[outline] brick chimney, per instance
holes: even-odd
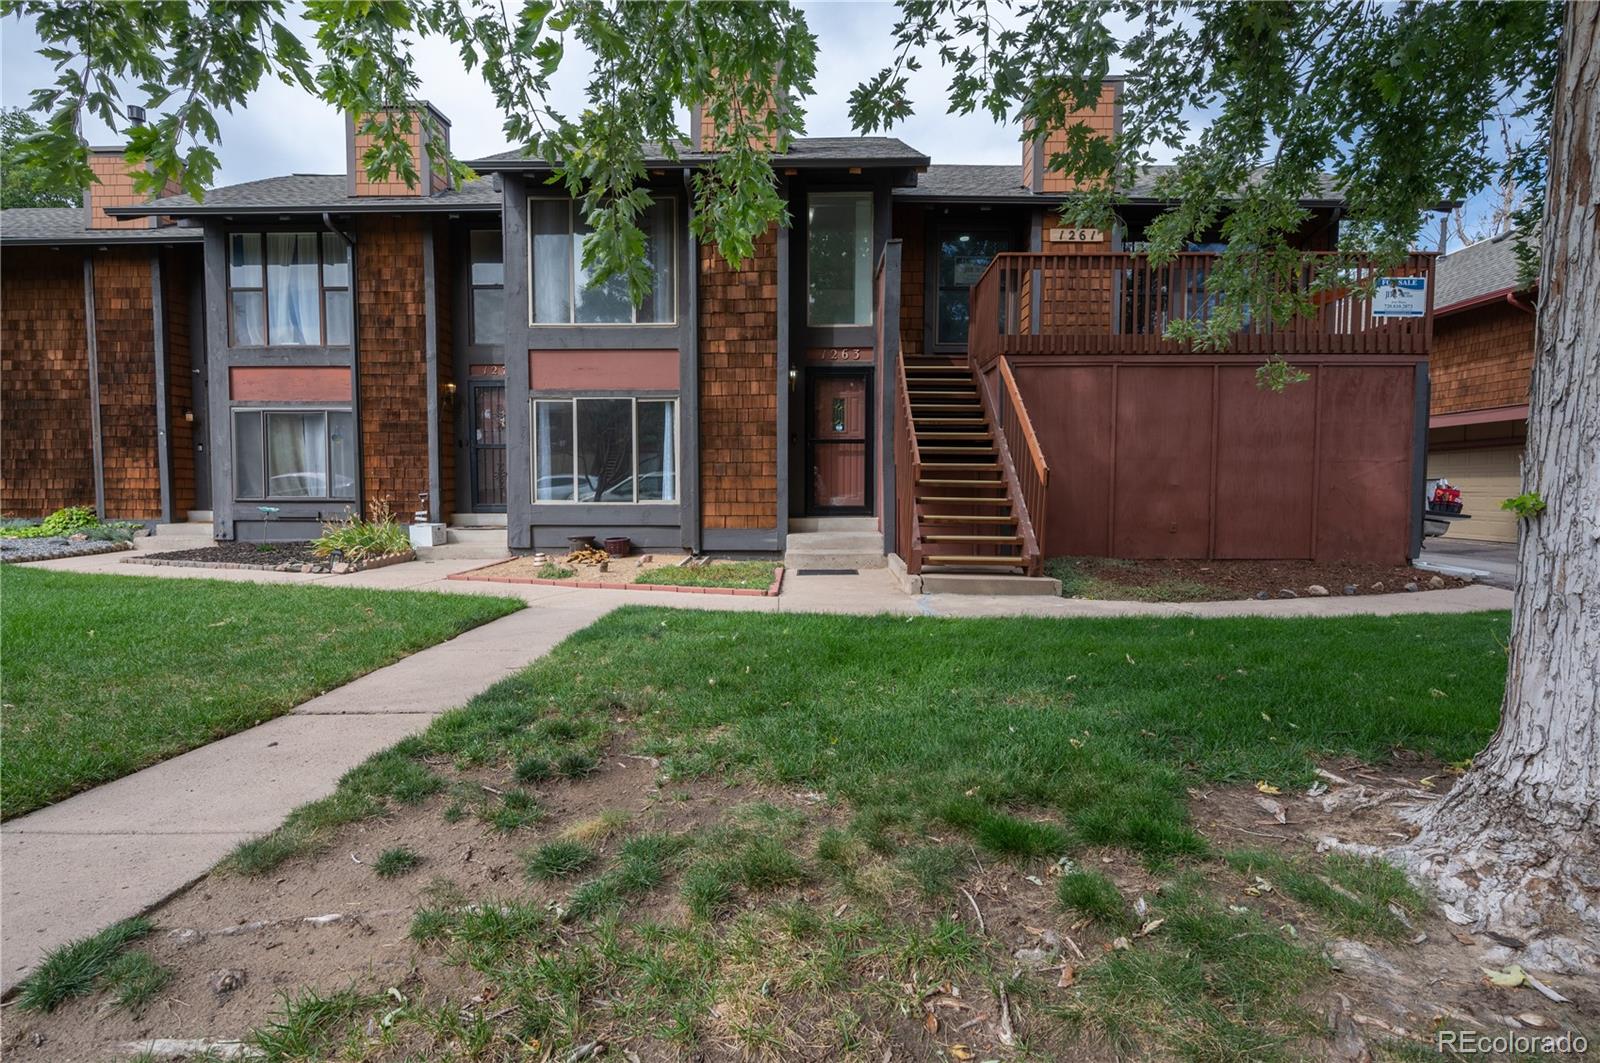
[[[126,162],[123,147],[91,147],[89,151],[89,165],[98,182],[90,184],[83,193],[86,229],[141,229],[158,227],[162,219],[151,217],[118,219],[105,214],[105,208],[141,205],[157,197],[135,191],[132,175],[140,168]],[[129,106],[129,118],[134,125],[142,125],[145,117],[142,107]],[[182,189],[176,182],[170,182],[158,195],[174,195]]]
[[[426,101],[417,101],[410,113],[410,130],[401,134],[410,145],[413,162],[419,176],[417,187],[410,187],[398,173],[392,173],[382,181],[371,181],[362,160],[375,138],[358,132],[354,115],[346,116],[347,191],[350,196],[404,196],[423,197],[449,189],[452,185],[448,172],[440,172],[433,166],[427,147],[430,137],[436,135],[442,138],[445,149],[449,150],[450,122],[439,110]],[[430,130],[425,117],[431,119],[435,129]]]
[[[1045,136],[1032,135],[1023,141],[1022,184],[1032,191],[1042,193],[1063,193],[1077,190],[1077,182],[1063,174],[1049,170],[1049,158],[1065,149],[1067,134],[1065,128],[1049,131]],[[1070,112],[1066,125],[1071,126],[1082,122],[1099,135],[1111,140],[1120,131],[1123,78],[1107,78],[1102,83],[1100,94],[1093,106]],[[1025,130],[1032,134],[1031,126]]]

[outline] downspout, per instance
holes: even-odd
[[[350,302],[351,324],[350,342],[351,408],[355,440],[355,508],[357,516],[364,515],[364,447],[361,426],[359,359],[359,321],[358,274],[355,237],[336,226],[329,211],[324,211],[321,216],[326,229],[342,238],[350,250]]]
[[[1506,294],[1506,302],[1520,311],[1536,316],[1537,312],[1537,307],[1533,304],[1525,302],[1520,296],[1518,292],[1513,291]]]

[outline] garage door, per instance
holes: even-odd
[[[1499,508],[1502,501],[1521,493],[1520,480],[1521,449],[1516,447],[1490,448],[1446,451],[1429,454],[1427,468],[1428,478],[1443,477],[1462,491],[1464,510],[1473,519],[1453,523],[1446,537],[1513,543],[1517,540],[1516,516]]]

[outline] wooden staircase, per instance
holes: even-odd
[[[901,465],[900,476],[909,476],[910,506],[901,505],[902,519],[910,517],[910,527],[901,532],[908,571],[976,571],[1038,575],[1043,567],[1022,494],[993,410],[966,358],[904,357],[901,361],[900,423],[910,426],[902,458],[910,456],[910,470]]]

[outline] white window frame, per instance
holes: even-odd
[[[870,248],[876,246],[877,206],[876,197],[871,189],[851,188],[815,191],[808,191],[806,195],[807,220],[805,258],[805,286],[804,290],[806,323],[808,328],[828,329],[833,328],[865,328],[875,325],[876,308],[873,287],[875,266]],[[846,198],[867,198],[869,252],[867,265],[869,293],[866,320],[861,322],[835,323],[814,323],[811,319],[811,281],[810,277],[811,259],[810,249],[812,237],[810,221],[810,208],[813,200]]]
[[[576,281],[580,260],[575,253],[568,263],[568,292],[569,320],[565,322],[538,322],[534,320],[534,287],[537,281],[533,266],[532,203],[537,202],[563,201],[568,205],[567,247],[572,248],[576,225],[577,203],[572,197],[553,195],[528,195],[525,213],[525,260],[527,276],[527,320],[530,328],[655,328],[677,328],[680,276],[677,196],[668,194],[651,196],[656,204],[669,204],[671,224],[667,226],[671,242],[670,253],[667,260],[672,266],[671,319],[662,321],[641,322],[637,320],[638,305],[630,307],[635,320],[627,322],[580,322],[576,320],[578,290]]]
[[[230,410],[229,430],[231,492],[232,502],[335,503],[354,504],[359,501],[360,479],[359,423],[352,406],[292,405],[236,406]],[[238,420],[242,415],[262,415],[262,482],[265,487],[271,482],[266,472],[268,445],[265,416],[276,413],[311,414],[318,413],[324,414],[324,434],[328,464],[325,477],[331,486],[333,476],[332,459],[332,442],[328,425],[328,415],[339,413],[351,415],[351,423],[357,438],[352,444],[356,446],[354,492],[351,497],[296,495],[279,495],[243,496],[239,493]]]
[[[529,399],[530,465],[530,502],[535,506],[603,505],[610,506],[653,505],[676,505],[680,504],[683,469],[681,458],[681,397],[675,394],[651,395],[619,394],[602,392],[576,395],[535,396]],[[631,401],[631,425],[633,498],[628,500],[605,501],[600,499],[582,500],[577,498],[577,461],[580,450],[578,430],[577,403],[594,400]],[[639,499],[639,434],[638,407],[641,402],[671,402],[673,406],[673,466],[676,471],[674,483],[674,496],[669,499]],[[537,403],[567,403],[572,409],[572,463],[571,474],[574,498],[569,499],[539,499],[538,494],[538,478],[539,460],[537,420]]]

